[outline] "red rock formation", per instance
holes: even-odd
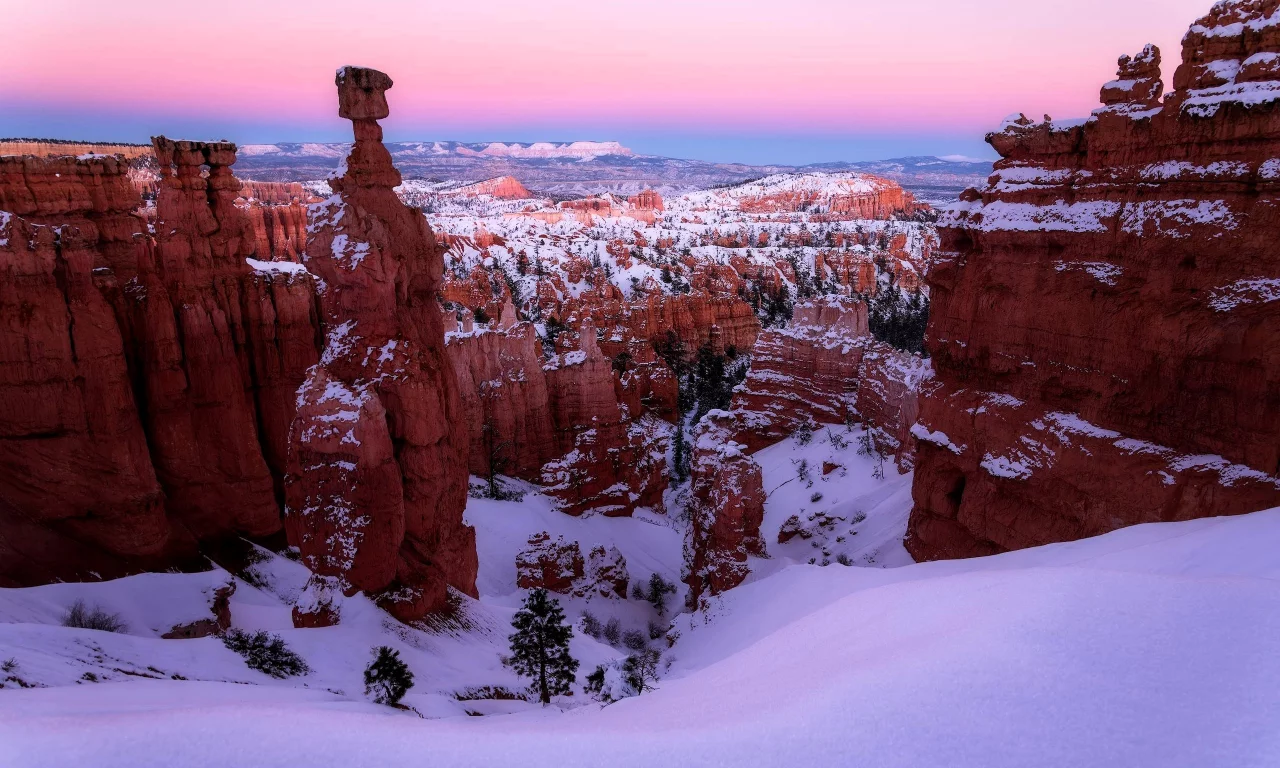
[[[246,201],[269,205],[287,205],[293,203],[311,203],[316,202],[320,199],[313,195],[298,182],[280,182],[242,181],[239,196]]]
[[[451,194],[455,194],[472,197],[481,196],[489,196],[501,199],[529,199],[535,196],[515,178],[510,176],[505,176],[474,183],[451,190]]]
[[[456,378],[469,439],[469,469],[472,474],[486,477],[490,472],[537,481],[544,463],[560,456],[551,409],[540,341],[532,324],[522,323],[505,330],[484,328],[475,332],[450,333],[447,350]]]
[[[660,211],[664,210],[664,204],[662,196],[656,191],[647,188],[636,195],[631,196],[626,200],[632,208]]]
[[[542,589],[563,594],[570,594],[585,575],[584,560],[577,541],[568,541],[559,535],[553,540],[547,532],[533,534],[529,539],[527,548],[517,555],[516,561],[517,575],[517,587],[521,589]]]
[[[843,423],[851,419],[855,411],[860,366],[865,349],[872,341],[867,326],[867,305],[860,301],[832,296],[795,307],[792,321],[785,328],[765,330],[752,350],[751,366],[743,386],[734,397],[733,410],[741,414],[741,429],[735,439],[745,442],[752,452],[785,438],[801,423]]]
[[[141,203],[124,164],[112,158],[8,158],[0,163],[0,204],[10,235],[0,235],[9,251],[0,286],[13,334],[10,353],[0,357],[0,381],[5,382],[9,424],[0,428],[0,453],[12,453],[11,484],[0,482],[1,538],[20,552],[0,559],[0,580],[24,584],[181,565],[194,553],[195,541],[231,535],[267,536],[280,530],[278,489],[296,387],[316,355],[312,288],[306,270],[256,271],[245,260],[255,252],[245,217],[232,205],[234,146],[158,141],[166,174],[157,198],[155,242],[145,238],[142,219],[130,214]]]
[[[921,406],[916,436],[921,439],[907,546],[917,560],[975,555],[1091,536],[1131,524],[1250,512],[1280,504],[1280,314],[1280,260],[1274,247],[1280,198],[1280,75],[1271,66],[1280,43],[1276,0],[1220,2],[1187,35],[1173,91],[1157,104],[1159,56],[1154,48],[1120,62],[1120,81],[1103,87],[1104,106],[1082,125],[1015,119],[987,138],[1003,157],[986,187],[964,193],[962,206],[943,222],[941,251],[930,275],[933,299],[929,343],[938,379]]]
[[[802,424],[838,424],[858,420],[871,432],[874,446],[881,455],[896,457],[899,468],[907,472],[913,465],[914,443],[909,431],[916,422],[920,387],[933,376],[928,362],[873,339],[867,327],[867,305],[860,300],[829,296],[795,307],[793,319],[785,328],[763,331],[751,354],[751,366],[743,386],[735,394],[732,407],[739,424],[735,439],[747,445],[751,453],[790,436]]]
[[[249,218],[254,232],[257,254],[261,260],[298,262],[305,249],[307,208],[302,204],[294,202],[280,205],[266,205],[246,204],[242,206]]]
[[[288,534],[315,575],[294,618],[297,624],[334,620],[333,591],[373,593],[396,617],[409,621],[446,607],[448,586],[474,596],[477,564],[473,529],[461,522],[466,500],[466,434],[458,427],[462,414],[454,372],[445,352],[443,323],[435,295],[441,281],[442,255],[423,216],[401,203],[392,190],[401,182],[384,145],[378,120],[389,114],[384,91],[393,85],[385,73],[346,66],[337,74],[340,116],[353,120],[355,140],[341,175],[330,179],[335,195],[314,208],[305,263],[325,284],[319,294],[326,337],[325,350],[299,391],[297,412],[291,428],[286,486]]]
[[[567,348],[546,366],[546,376],[561,458],[543,466],[542,481],[548,494],[560,500],[562,511],[578,516],[589,510],[612,516],[630,515],[636,507],[661,507],[661,496],[666,487],[666,456],[669,427],[655,418],[631,414],[618,404],[613,363],[600,352],[594,329],[587,323],[576,333],[562,335],[561,342],[577,349]]]
[[[528,547],[516,556],[517,588],[524,589],[542,588],[552,592],[580,597],[598,596],[615,599],[625,599],[629,582],[625,559],[617,547],[594,546],[585,562],[578,542],[566,540],[562,535],[552,539],[547,532],[533,534],[528,540]]]
[[[688,605],[693,608],[701,608],[704,595],[717,595],[740,584],[749,572],[748,555],[764,556],[765,548],[759,532],[764,516],[765,495],[761,469],[746,453],[746,447],[731,439],[739,427],[730,415],[723,412],[712,412],[703,420],[693,442],[689,509],[690,523],[685,552],[687,571],[686,582],[689,586]]]
[[[928,206],[915,201],[912,195],[890,180],[862,173],[836,173],[832,174],[781,174],[722,190],[712,190],[702,193],[706,201],[706,206],[695,206],[692,210],[735,209],[745,213],[772,215],[807,211],[818,215],[818,220],[832,221],[862,219],[887,219],[898,213],[911,213],[928,210]]]
[[[127,160],[150,156],[153,148],[148,144],[80,143],[56,141],[24,140],[0,141],[0,156],[23,156],[46,157],[96,155],[122,156]]]
[[[165,513],[163,493],[152,466],[125,359],[125,342],[111,307],[98,287],[119,288],[108,263],[123,263],[134,250],[132,239],[140,234],[140,222],[128,215],[139,199],[125,176],[125,165],[113,158],[88,160],[0,157],[0,328],[0,586],[20,586],[62,579],[89,579],[93,571],[108,576],[167,562],[170,545],[194,553],[194,542],[175,540]]]

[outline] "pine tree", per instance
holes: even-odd
[[[550,703],[551,696],[569,694],[571,684],[575,682],[579,662],[569,655],[569,641],[573,634],[572,628],[565,623],[563,611],[558,601],[548,598],[546,590],[538,588],[531,591],[512,621],[515,631],[509,638],[512,655],[508,663],[520,676],[532,679],[543,705]]]
[[[398,703],[412,686],[414,677],[407,664],[400,659],[398,651],[386,646],[381,646],[376,649],[374,659],[364,672],[365,694],[381,704],[394,705]]]

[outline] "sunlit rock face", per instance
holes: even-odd
[[[929,277],[933,302],[928,344],[938,376],[923,402],[913,434],[921,441],[907,547],[918,560],[970,556],[1084,537],[1139,523],[1251,512],[1280,504],[1280,256],[1274,246],[1280,226],[1280,3],[1224,1],[1189,29],[1171,91],[1160,101],[1160,53],[1153,46],[1121,59],[1117,80],[1102,87],[1102,106],[1086,121],[1066,123],[1015,116],[987,139],[1002,157],[986,187],[969,191],[941,223],[941,247]]]

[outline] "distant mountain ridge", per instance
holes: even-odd
[[[509,142],[471,143],[449,141],[387,142],[386,146],[404,177],[474,182],[511,175],[529,188],[560,196],[579,196],[608,192],[630,195],[650,187],[668,196],[784,173],[856,171],[893,179],[925,202],[942,203],[953,199],[965,188],[983,183],[992,171],[992,162],[919,156],[873,161],[823,163],[800,166],[727,163],[641,155],[617,142]],[[242,178],[266,181],[297,181],[323,178],[336,167],[350,145],[342,143],[280,143],[242,145],[235,171]]]

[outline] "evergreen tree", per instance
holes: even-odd
[[[414,677],[407,664],[400,659],[399,652],[387,646],[381,646],[376,649],[374,659],[364,672],[365,694],[381,704],[394,705],[398,703],[412,686]]]
[[[545,589],[538,588],[531,591],[525,600],[522,608],[516,613],[512,623],[515,631],[509,638],[512,655],[507,663],[521,676],[531,678],[543,705],[550,703],[551,696],[569,694],[571,684],[575,682],[579,662],[569,655],[569,641],[573,634],[572,628],[566,624],[564,614],[558,601],[549,598]]]
[[[691,461],[688,444],[684,429],[684,419],[682,416],[678,421],[673,450],[673,474],[677,484],[682,483],[689,477]]]

